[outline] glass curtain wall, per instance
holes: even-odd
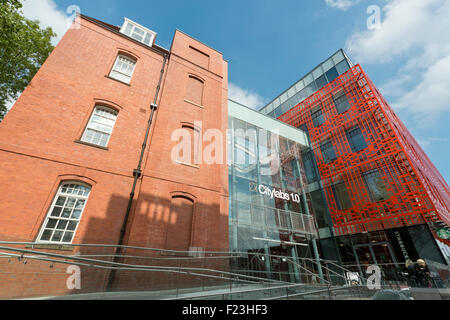
[[[228,147],[229,183],[230,196],[229,200],[230,250],[240,256],[232,262],[233,271],[282,281],[297,282],[309,282],[317,271],[317,267],[311,260],[314,256],[311,240],[317,236],[312,197],[303,186],[307,186],[303,163],[308,160],[302,159],[306,147],[272,132],[230,116],[229,120]]]

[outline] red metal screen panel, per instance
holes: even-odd
[[[278,119],[295,127],[306,127],[310,136],[311,146],[315,155],[336,235],[378,230],[438,221],[450,222],[449,212],[450,198],[449,188],[445,181],[403,124],[397,117],[359,65],[357,65],[278,118]],[[353,131],[364,137],[363,147],[359,149],[351,145],[349,136]],[[348,110],[340,113],[337,108],[339,98],[343,93],[349,105]],[[321,109],[321,121],[313,120],[313,113]],[[330,159],[325,156],[331,147],[334,151],[335,159]]]

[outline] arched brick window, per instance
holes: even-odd
[[[196,104],[202,106],[203,101],[203,97],[204,81],[199,78],[192,75],[189,75],[186,96],[186,100],[187,100]]]
[[[60,185],[47,214],[46,218],[37,238],[37,242],[56,243],[71,243],[75,234],[91,190],[89,185],[76,181],[66,181]]]
[[[194,201],[186,196],[178,195],[174,195],[171,200],[170,213],[167,230],[166,239],[166,248],[175,250],[188,251],[190,247],[191,241],[192,226],[194,210]]]

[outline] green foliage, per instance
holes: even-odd
[[[22,6],[19,0],[0,0],[0,122],[6,111],[6,105],[8,101],[17,99],[19,94],[23,91],[54,48],[51,43],[51,38],[57,35],[49,28],[41,29],[39,25],[39,21],[32,21],[24,17],[20,11]]]

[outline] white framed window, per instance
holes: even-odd
[[[120,32],[138,41],[147,45],[148,46],[152,46],[154,42],[156,35],[155,31],[150,30],[127,18],[126,17],[121,29]]]
[[[100,146],[105,147],[107,146],[115,124],[117,118],[118,112],[109,108],[101,106],[96,106],[94,110],[86,128],[82,137],[81,141]]]
[[[129,84],[133,75],[136,63],[136,60],[134,60],[124,55],[119,54],[117,57],[109,76],[115,79],[123,82]]]
[[[69,244],[71,243],[75,234],[91,190],[90,186],[77,182],[63,182],[60,186],[51,206],[49,210],[46,218],[37,238],[37,242]]]

